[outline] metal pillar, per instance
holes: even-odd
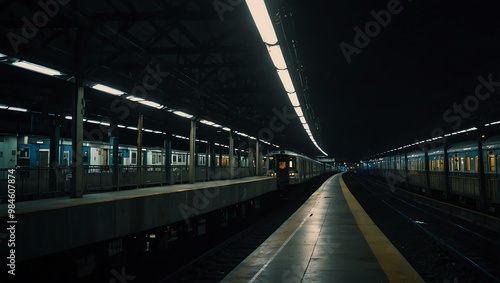
[[[116,190],[119,190],[119,164],[121,163],[119,157],[119,129],[117,125],[116,121],[114,121],[110,129],[110,144],[112,148],[113,163],[112,166],[113,166],[112,173],[112,183]]]
[[[229,178],[232,179],[234,178],[234,143],[233,132],[232,129],[229,133]]]
[[[249,176],[255,176],[254,156],[254,151],[252,146],[249,146],[248,153],[248,167],[250,171],[249,174]]]
[[[443,152],[444,156],[443,164],[444,168],[443,167],[444,177],[444,199],[446,200],[450,200],[451,194],[451,190],[449,182],[449,163],[448,148],[447,139],[444,139],[443,143],[444,153]]]
[[[256,142],[255,150],[256,152],[256,175],[258,176],[262,176],[262,155],[260,147],[260,143],[258,139]]]
[[[215,147],[214,143],[211,143],[209,147],[210,148],[209,152],[210,156],[210,176],[212,180],[215,180],[216,174],[216,162]]]
[[[424,164],[426,180],[426,194],[429,195],[431,194],[430,185],[430,173],[429,158],[428,153],[427,142],[424,146],[424,154],[425,152]]]
[[[190,142],[189,169],[189,183],[193,184],[194,182],[195,184],[195,169],[196,171],[195,162],[195,156],[196,136],[196,122],[195,120],[191,120],[190,137]]]
[[[49,176],[49,182],[51,190],[59,191],[59,179],[60,175],[58,169],[60,157],[60,149],[59,145],[60,139],[60,126],[56,121],[51,132],[50,139],[50,164],[49,162],[51,168]]]
[[[142,138],[143,120],[143,116],[144,115],[140,114],[138,120],[138,127],[137,148],[137,186],[140,187],[142,186],[142,164],[143,166],[142,157]]]
[[[75,79],[75,88],[73,94],[73,106],[72,129],[72,162],[71,166],[72,170],[72,174],[70,190],[70,198],[81,198],[83,195],[83,172],[84,174],[83,165],[83,127],[84,101],[84,89],[82,85],[81,77],[77,76]]]
[[[164,142],[165,158],[164,162],[165,166],[165,175],[167,184],[171,184],[170,185],[174,184],[174,181],[172,177],[171,170],[172,153],[171,144],[171,140],[169,139],[165,139]]]
[[[478,142],[478,169],[479,191],[479,210],[484,211],[488,210],[487,209],[487,196],[486,183],[484,163],[483,147],[482,144],[483,143],[482,128],[478,126],[478,135],[479,133]]]

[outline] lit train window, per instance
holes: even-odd
[[[478,156],[475,156],[474,160],[474,164],[475,172],[478,172],[479,171],[478,166]]]
[[[495,156],[493,151],[489,151],[488,154],[488,162],[489,172],[496,172]]]
[[[279,169],[285,169],[286,167],[286,162],[284,161],[279,161]]]
[[[289,168],[293,168],[293,162],[291,159],[289,162]]]
[[[471,159],[468,155],[465,159],[465,171],[470,171],[471,169]]]

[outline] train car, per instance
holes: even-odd
[[[500,213],[500,184],[499,179],[500,171],[498,167],[500,160],[500,136],[492,136],[482,141],[482,151],[480,152],[477,140],[459,142],[449,145],[446,152],[442,146],[427,150],[427,158],[424,150],[416,150],[406,154],[406,158],[402,159],[401,155],[389,155],[384,157],[363,162],[363,171],[379,175],[385,176],[390,172],[398,174],[400,178],[394,178],[400,181],[405,180],[409,186],[430,194],[445,195],[446,190],[450,194],[449,198],[475,207],[483,199],[487,200],[489,210],[494,213]],[[484,192],[480,186],[480,178],[484,180]],[[483,161],[483,171],[480,166],[480,154]],[[447,182],[449,190],[445,188]],[[390,164],[395,161],[394,165]]]
[[[286,150],[281,150],[279,151],[271,152],[266,157],[266,161],[267,175],[277,178],[280,185],[295,185],[300,184],[324,173],[333,171],[333,166],[328,166],[323,163],[300,154]]]

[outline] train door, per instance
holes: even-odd
[[[70,162],[69,155],[69,151],[64,151],[63,154],[62,166],[69,166],[69,160]]]
[[[43,167],[45,168],[49,167],[49,150],[44,149],[40,149],[39,151],[39,155],[38,162],[39,167]]]
[[[277,162],[276,173],[277,177],[279,180],[283,180],[288,179],[289,172],[288,171],[288,160],[287,156],[277,156]]]

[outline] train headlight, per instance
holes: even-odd
[[[276,177],[276,173],[273,171],[271,170],[267,172],[267,176],[272,177]]]

